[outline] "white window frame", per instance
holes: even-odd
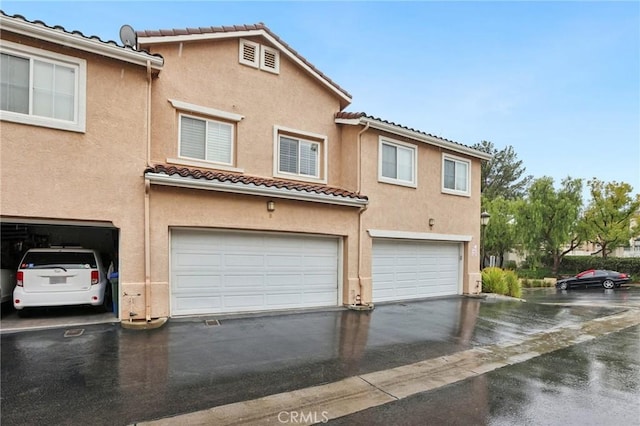
[[[179,113],[178,128],[178,160],[187,160],[184,162],[197,162],[214,166],[220,165],[227,166],[233,166],[235,155],[235,133],[236,129],[234,124],[219,120],[192,115],[185,113]],[[182,118],[184,117],[205,122],[206,129],[205,132],[205,138],[207,136],[209,123],[214,123],[226,125],[231,128],[230,153],[230,162],[219,162],[206,159],[206,143],[205,146],[205,159],[183,156],[181,155],[182,135]]]
[[[467,159],[449,154],[442,154],[442,169],[441,182],[442,192],[447,194],[471,197],[471,161]],[[456,164],[461,162],[467,166],[466,186],[466,191],[459,190],[455,189],[445,188],[445,161],[452,161]],[[454,175],[454,182],[456,181],[456,177]]]
[[[383,136],[379,136],[378,163],[378,181],[380,182],[403,186],[417,188],[418,174],[418,147],[415,145],[391,139]],[[383,176],[383,146],[385,145],[394,147],[397,149],[407,150],[411,152],[412,158],[412,180],[407,180]]]
[[[86,60],[15,43],[0,39],[0,53],[20,57],[29,60],[29,114],[0,110],[0,120],[13,122],[36,126],[84,133],[86,129],[86,75],[87,69]],[[75,79],[74,86],[74,120],[65,120],[35,115],[31,112],[33,108],[33,66],[34,60],[66,67],[74,69]]]
[[[233,125],[232,138],[233,140],[231,158],[232,163],[235,164],[235,149],[237,128],[236,124],[245,118],[244,116],[239,114],[216,109],[169,98],[168,101],[176,110],[185,115],[194,118],[205,120],[218,121]],[[176,158],[167,158],[166,163],[173,164],[197,167],[214,168],[228,171],[244,173],[244,170],[230,165],[226,165],[205,160],[180,156],[181,118],[178,116],[178,146]],[[189,113],[196,114],[191,116]]]
[[[328,142],[327,136],[323,135],[280,126],[274,126],[274,132],[273,136],[274,142],[273,167],[273,175],[276,177],[319,183],[327,183],[327,164]],[[318,153],[317,176],[313,176],[302,174],[297,174],[280,171],[280,137],[283,136],[292,139],[296,139],[303,142],[318,144],[320,152]]]

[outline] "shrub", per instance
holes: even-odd
[[[503,272],[504,280],[507,286],[508,291],[508,295],[512,297],[520,298],[522,294],[522,290],[517,274],[513,271],[508,270]]]
[[[482,288],[483,292],[500,294],[504,295],[508,295],[508,286],[505,280],[504,275],[504,271],[497,267],[489,267],[482,270]]]

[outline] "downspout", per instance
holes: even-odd
[[[370,128],[370,124],[371,123],[367,122],[364,128],[358,133],[357,140],[357,153],[358,157],[357,168],[357,189],[356,191],[359,195],[361,191],[361,177],[362,147],[361,149],[362,143],[361,139],[363,134]]]
[[[360,208],[358,219],[358,268],[357,272],[359,289],[359,293],[356,297],[355,305],[363,306],[362,302],[363,286],[363,278],[361,273],[362,269],[362,263],[363,255],[362,251],[363,239],[363,224],[362,215],[368,208],[368,204]],[[362,135],[370,128],[370,124],[368,121],[364,128],[358,133],[357,140],[357,153],[358,157],[357,166],[357,193],[360,194],[362,185],[361,183],[362,179]],[[368,304],[368,308],[372,308],[373,304]]]
[[[144,284],[145,306],[145,322],[139,322],[131,321],[121,323],[124,328],[141,329],[151,329],[160,327],[168,320],[165,318],[151,319],[151,264],[150,241],[150,180],[145,177],[144,182],[145,187],[144,202],[144,271],[145,279]],[[151,162],[151,115],[152,75],[151,63],[147,59],[147,111],[146,122],[147,126],[146,133],[146,165],[150,168]],[[131,296],[141,296],[139,293]]]
[[[144,218],[144,245],[145,257],[144,261],[145,275],[145,317],[148,324],[151,320],[151,290],[150,267],[150,210],[149,206],[150,180],[145,178]]]
[[[150,270],[151,268],[150,261],[150,204],[149,200],[150,194],[150,180],[145,178],[144,222],[144,245],[145,257],[144,261],[145,277],[145,317],[148,324],[151,320],[151,283]],[[152,80],[151,65],[149,60],[147,60],[147,141],[146,166],[150,167],[151,151],[151,88]]]

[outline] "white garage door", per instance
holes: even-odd
[[[377,239],[373,241],[372,277],[373,281],[373,301],[378,302],[421,298],[459,294],[459,243],[449,243]]]
[[[295,236],[265,233],[175,229],[171,235],[171,310],[173,315],[181,315],[240,312],[307,307],[334,306],[338,305],[338,239],[313,236]]]

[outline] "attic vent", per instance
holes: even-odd
[[[262,45],[261,54],[261,69],[267,71],[274,73],[279,73],[279,52],[275,49],[270,48]]]
[[[259,67],[259,49],[260,45],[256,43],[246,40],[241,39],[239,47],[240,48],[239,55],[239,59],[240,63],[257,68]]]

